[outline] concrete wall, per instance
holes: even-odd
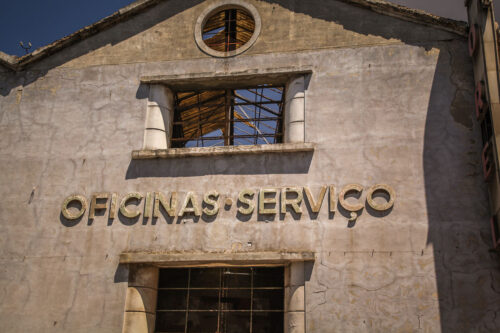
[[[58,53],[21,73],[0,72],[0,326],[4,332],[121,332],[128,276],[127,268],[119,265],[119,254],[125,251],[315,251],[316,261],[306,264],[306,332],[414,332],[497,331],[500,327],[499,267],[497,255],[489,251],[488,199],[481,175],[479,130],[473,119],[473,78],[465,40],[458,35],[380,15],[339,2],[338,1],[252,1],[262,15],[262,36],[247,53],[231,59],[213,59],[197,50],[192,33],[197,16],[210,1],[167,1],[147,12]],[[316,143],[315,153],[131,161],[130,152],[142,146],[148,91],[138,82],[142,75],[186,74],[213,71],[226,73],[295,66],[313,68],[306,93],[305,141]],[[311,187],[314,193],[324,184],[335,184],[338,188],[351,182],[369,186],[383,182],[395,188],[397,200],[393,210],[383,216],[365,210],[354,224],[340,211],[329,217],[327,203],[316,217],[310,214],[303,203],[304,213],[299,217],[288,214],[270,219],[254,215],[247,221],[236,218],[236,204],[229,210],[221,209],[215,221],[185,219],[170,221],[164,219],[131,221],[122,217],[110,222],[107,214],[69,224],[60,216],[60,205],[67,195],[78,192],[89,198],[93,192],[178,191],[181,198],[190,190],[200,196],[211,188],[235,200],[240,189],[297,185]]]

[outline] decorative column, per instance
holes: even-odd
[[[296,143],[305,142],[305,83],[304,76],[291,79],[287,84],[285,94],[285,102],[284,129],[285,133],[284,138],[284,143]]]
[[[125,306],[124,321],[122,333],[154,333],[155,325],[155,317],[159,271],[157,267],[151,266],[134,265],[130,267],[129,276],[129,282],[126,297]]]
[[[147,105],[143,149],[148,149],[152,150],[159,149],[166,149],[170,147],[170,141],[172,130],[174,107],[174,96],[172,91],[166,86],[157,84],[152,84],[149,88],[149,95]]]
[[[285,306],[285,333],[305,333],[305,282],[304,261],[299,262],[291,262],[285,282],[286,303]]]

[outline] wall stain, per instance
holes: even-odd
[[[23,88],[22,87],[18,88],[18,89],[16,93],[16,103],[19,105],[21,101],[23,93]]]

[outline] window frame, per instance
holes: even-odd
[[[241,0],[219,0],[208,5],[200,14],[195,23],[194,32],[194,37],[196,44],[201,51],[210,56],[221,58],[234,57],[248,50],[256,41],[260,35],[262,24],[261,18],[256,8],[251,4]],[[225,10],[226,9],[241,9],[249,13],[253,18],[255,23],[255,27],[253,35],[247,43],[236,49],[231,51],[225,52],[218,51],[211,48],[203,41],[203,28],[207,20],[214,14],[219,11]]]
[[[175,75],[165,75],[145,76],[140,79],[143,91],[148,92],[146,114],[143,145],[142,149],[132,151],[132,159],[178,158],[182,157],[266,153],[279,153],[312,152],[315,148],[315,144],[306,142],[306,92],[312,70],[305,67],[299,69],[284,68],[279,71],[258,71],[252,74],[253,71],[218,73],[212,74],[204,72],[200,73],[190,73]],[[284,86],[283,136],[282,143],[250,145],[185,148],[173,148],[170,140],[173,128],[174,92],[181,91],[199,90],[236,89],[243,89],[250,86],[258,86],[264,84]]]
[[[123,328],[122,333],[154,333],[156,313],[156,306],[160,268],[189,267],[239,267],[262,266],[284,266],[284,333],[305,333],[305,307],[306,283],[309,278],[316,256],[315,252],[248,252],[214,253],[209,252],[197,253],[181,253],[167,252],[163,253],[137,252],[125,252],[120,255],[120,266],[127,266],[128,276],[128,286],[125,301]]]

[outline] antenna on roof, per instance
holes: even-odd
[[[30,53],[28,52],[29,50],[32,46],[31,42],[28,42],[28,46],[25,46],[21,40],[20,43],[19,43],[21,47],[25,50],[26,54]]]

